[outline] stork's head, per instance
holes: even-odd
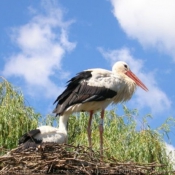
[[[140,79],[132,72],[127,64],[128,63],[126,63],[122,61],[119,61],[117,62],[113,65],[112,70],[114,73],[121,74],[128,77],[133,80],[136,84],[146,91],[148,91],[148,88],[140,81],[142,80],[138,80]]]

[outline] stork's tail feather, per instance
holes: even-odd
[[[35,142],[35,139],[33,137],[41,132],[40,131],[39,129],[35,129],[33,130],[32,130],[27,133],[26,133],[23,135],[22,136],[19,140],[19,145],[25,143],[30,140],[31,142]]]

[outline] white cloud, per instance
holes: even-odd
[[[175,60],[175,11],[174,9],[175,5],[175,1],[173,0],[131,0],[133,1],[127,0],[111,0],[113,7],[113,12],[119,23],[128,36],[132,38],[136,39],[145,47],[153,47],[158,49],[159,51],[167,53],[174,57],[174,62]]]
[[[65,76],[61,68],[61,62],[66,52],[72,51],[75,48],[76,44],[68,40],[68,28],[72,23],[74,21],[63,21],[63,13],[61,9],[55,4],[54,5],[55,1],[47,2],[42,0],[43,13],[39,13],[35,10],[31,11],[34,12],[32,19],[26,24],[19,27],[14,28],[12,33],[12,37],[13,41],[19,49],[20,51],[12,55],[7,60],[3,72],[4,76],[14,76],[23,77],[28,87],[35,91],[39,89],[46,92],[42,94],[51,97],[55,96],[55,92],[57,95],[59,90],[51,79],[54,74],[59,72],[62,76],[60,77],[65,77],[69,74],[65,71]]]
[[[132,100],[134,105],[140,107],[138,108],[149,107],[152,111],[152,113],[159,113],[163,111],[165,111],[170,108],[171,104],[171,102],[168,98],[166,94],[160,89],[159,89],[157,84],[156,81],[154,73],[150,72],[144,72],[144,63],[142,60],[136,59],[131,55],[130,51],[126,48],[118,50],[110,50],[106,51],[101,48],[99,48],[99,50],[104,57],[110,61],[112,65],[117,61],[121,60],[124,61],[129,65],[131,69],[147,87],[150,90],[147,92],[144,91],[140,88],[138,88],[135,95],[135,98]]]

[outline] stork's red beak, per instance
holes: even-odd
[[[141,81],[140,79],[139,81],[139,79],[133,72],[129,70],[129,72],[128,70],[125,74],[129,77],[134,81],[135,81],[135,83],[143,89],[143,90],[148,91],[148,89]]]

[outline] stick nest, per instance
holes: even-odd
[[[10,151],[7,155],[0,157],[0,174],[8,174],[10,175],[21,174],[19,175],[28,174],[81,174],[90,175],[97,174],[101,175],[106,174],[131,175],[141,175],[152,174],[156,175],[165,174],[169,174],[166,172],[161,172],[157,169],[166,165],[155,164],[157,163],[143,164],[139,164],[132,162],[124,162],[126,163],[119,162],[113,158],[109,160],[105,161],[100,160],[99,152],[90,151],[89,147],[80,146],[76,146],[64,144],[46,143],[42,144],[36,148],[30,148],[23,150],[19,147]]]

